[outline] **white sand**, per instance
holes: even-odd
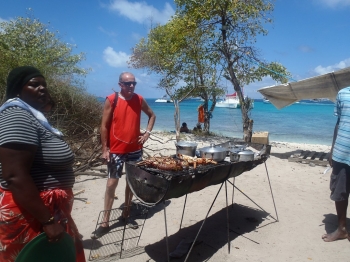
[[[271,156],[266,163],[279,219],[278,223],[268,215],[276,216],[264,163],[236,178],[235,185],[270,214],[265,213],[236,189],[234,196],[234,203],[231,207],[232,185],[228,184],[230,243],[230,254],[228,253],[226,221],[226,206],[225,187],[223,187],[198,238],[200,243],[192,250],[189,261],[328,261],[350,261],[349,240],[344,240],[327,243],[321,239],[322,234],[333,231],[337,224],[334,203],[329,198],[329,178],[331,170],[324,174],[325,166],[312,165],[288,161],[288,157],[297,149],[325,152],[330,150],[330,146],[272,142]],[[179,229],[185,197],[167,200],[166,211],[170,252],[174,250],[183,239],[193,240],[221,185],[216,185],[188,195],[185,213],[181,231]],[[74,205],[73,216],[83,237],[86,257],[88,260],[92,242],[89,235],[94,230],[99,213],[103,208],[104,193],[106,181],[106,177],[81,175],[77,177],[74,192],[86,190],[77,196]],[[150,210],[150,216],[146,222],[142,233],[138,248],[128,245],[129,252],[125,251],[122,261],[166,261],[165,224],[163,206],[160,204]],[[151,154],[160,153],[164,155],[175,154],[174,134],[159,134],[152,135],[152,140],[147,141],[145,151]],[[114,203],[114,208],[120,207],[124,201],[125,176],[118,186],[116,192],[119,197]],[[182,135],[182,139],[198,141],[198,148],[209,145],[211,141],[207,141],[188,135]],[[212,141],[217,144],[230,139],[224,138],[213,138]],[[93,254],[105,255],[97,249]],[[105,261],[116,261],[120,256]],[[183,261],[185,256],[181,259],[175,259],[171,261]],[[98,239],[95,243],[100,244]]]

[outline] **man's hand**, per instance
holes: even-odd
[[[145,132],[143,135],[139,136],[138,143],[140,144],[144,144],[146,142],[150,135],[148,132]]]
[[[109,152],[108,151],[104,151],[102,154],[101,158],[103,159],[103,164],[105,164],[110,161],[109,154]]]
[[[330,167],[333,167],[332,157],[332,153],[331,151],[328,157],[328,160]]]

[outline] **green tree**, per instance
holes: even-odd
[[[273,10],[273,6],[270,1],[262,0],[251,0],[247,1],[233,0],[174,0],[178,6],[177,17],[181,17],[189,25],[211,31],[213,38],[209,49],[213,52],[217,52],[220,57],[219,59],[224,71],[225,78],[229,80],[238,96],[240,101],[242,116],[244,140],[250,142],[252,134],[253,122],[249,117],[249,111],[251,103],[251,99],[245,99],[243,94],[242,87],[246,84],[260,80],[265,76],[271,76],[275,81],[286,82],[289,75],[285,67],[277,63],[268,63],[262,60],[259,55],[259,50],[255,49],[256,36],[260,34],[266,35],[268,31],[263,28],[263,24],[272,22],[270,15]]]
[[[187,25],[185,20],[175,17],[165,25],[152,28],[146,39],[142,39],[133,49],[133,53],[130,60],[130,64],[135,68],[145,68],[151,73],[155,73],[161,75],[158,87],[164,89],[174,102],[175,108],[175,112],[174,116],[177,133],[177,137],[179,137],[180,121],[179,102],[188,97],[201,97],[204,101],[205,117],[204,132],[209,132],[210,124],[210,116],[215,107],[216,97],[224,93],[224,91],[216,86],[221,75],[217,73],[217,60],[213,57],[217,56],[215,52],[208,52],[207,48],[208,44],[208,32]],[[214,102],[210,109],[208,107],[208,102],[211,98]],[[180,87],[177,85],[181,79],[185,84]]]
[[[9,72],[15,67],[27,65],[33,66],[39,69],[45,77],[48,84],[48,88],[52,97],[56,104],[54,110],[47,116],[50,122],[61,130],[66,137],[66,140],[78,151],[82,152],[82,144],[89,144],[85,142],[88,137],[96,136],[96,128],[99,126],[102,109],[102,105],[97,101],[96,97],[87,93],[84,87],[84,76],[90,71],[79,66],[79,63],[85,59],[85,53],[73,54],[73,50],[74,46],[61,41],[58,36],[58,32],[51,32],[47,26],[36,19],[19,17],[14,20],[0,23],[0,100],[4,100],[6,88],[6,80]]]
[[[85,59],[84,53],[76,54],[72,54],[74,46],[64,43],[57,37],[55,33],[49,31],[48,27],[43,24],[38,20],[29,18],[18,17],[14,20],[0,23],[0,51],[1,55],[0,72],[0,91],[1,97],[3,97],[6,83],[6,78],[10,70],[18,66],[27,65],[31,65],[39,68],[48,79],[69,79],[71,83],[77,85],[81,80],[76,76],[85,76],[88,71],[78,66],[81,61]]]
[[[181,72],[183,66],[181,62],[182,53],[178,51],[184,46],[184,42],[178,41],[177,36],[181,33],[173,23],[169,23],[163,26],[159,25],[151,29],[147,37],[148,38],[142,38],[138,44],[133,48],[131,57],[129,63],[133,68],[141,69],[146,69],[151,74],[156,74],[160,76],[159,80],[156,87],[164,90],[174,103],[175,108],[174,117],[177,139],[179,139],[180,119],[180,112],[179,103],[189,95],[183,93],[179,94],[177,86],[182,77]]]

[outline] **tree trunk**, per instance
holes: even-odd
[[[203,132],[207,133],[208,135],[209,131],[210,123],[210,118],[208,112],[208,101],[207,98],[204,102],[203,106],[204,108],[204,121]]]
[[[180,114],[179,101],[175,99],[176,100],[173,100],[174,105],[175,107],[174,118],[176,130],[176,141],[179,141],[180,137]]]
[[[251,142],[253,126],[253,120],[252,120],[248,118],[246,122],[243,125],[243,140],[246,142]]]
[[[252,132],[253,120],[250,120],[249,115],[248,117],[249,105],[245,104],[245,100],[240,85],[233,68],[234,62],[232,59],[232,54],[230,50],[230,48],[227,44],[227,39],[226,30],[222,30],[223,49],[222,51],[226,59],[227,63],[227,69],[229,74],[230,80],[233,86],[235,91],[239,98],[241,108],[243,127],[243,137],[244,141],[249,142],[251,141]],[[226,26],[226,17],[222,17],[222,27]]]

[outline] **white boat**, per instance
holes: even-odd
[[[238,107],[238,103],[235,102],[233,103],[228,102],[226,99],[218,102],[217,102],[215,106],[217,107],[228,108],[236,108]]]
[[[162,103],[169,103],[174,101],[171,100],[166,98],[168,97],[165,95],[163,97],[155,100],[155,102]]]
[[[238,96],[237,97],[236,93],[232,93],[234,94],[229,94],[224,97],[226,98],[222,100],[217,102],[216,105],[216,107],[233,108],[239,108],[240,106],[240,104]]]
[[[216,107],[236,108],[240,108],[240,102],[238,97],[236,93],[235,91],[235,93],[226,95],[224,99],[216,103]],[[251,108],[254,108],[254,101],[252,100]]]
[[[264,97],[263,99],[263,103],[271,103],[268,99]]]

